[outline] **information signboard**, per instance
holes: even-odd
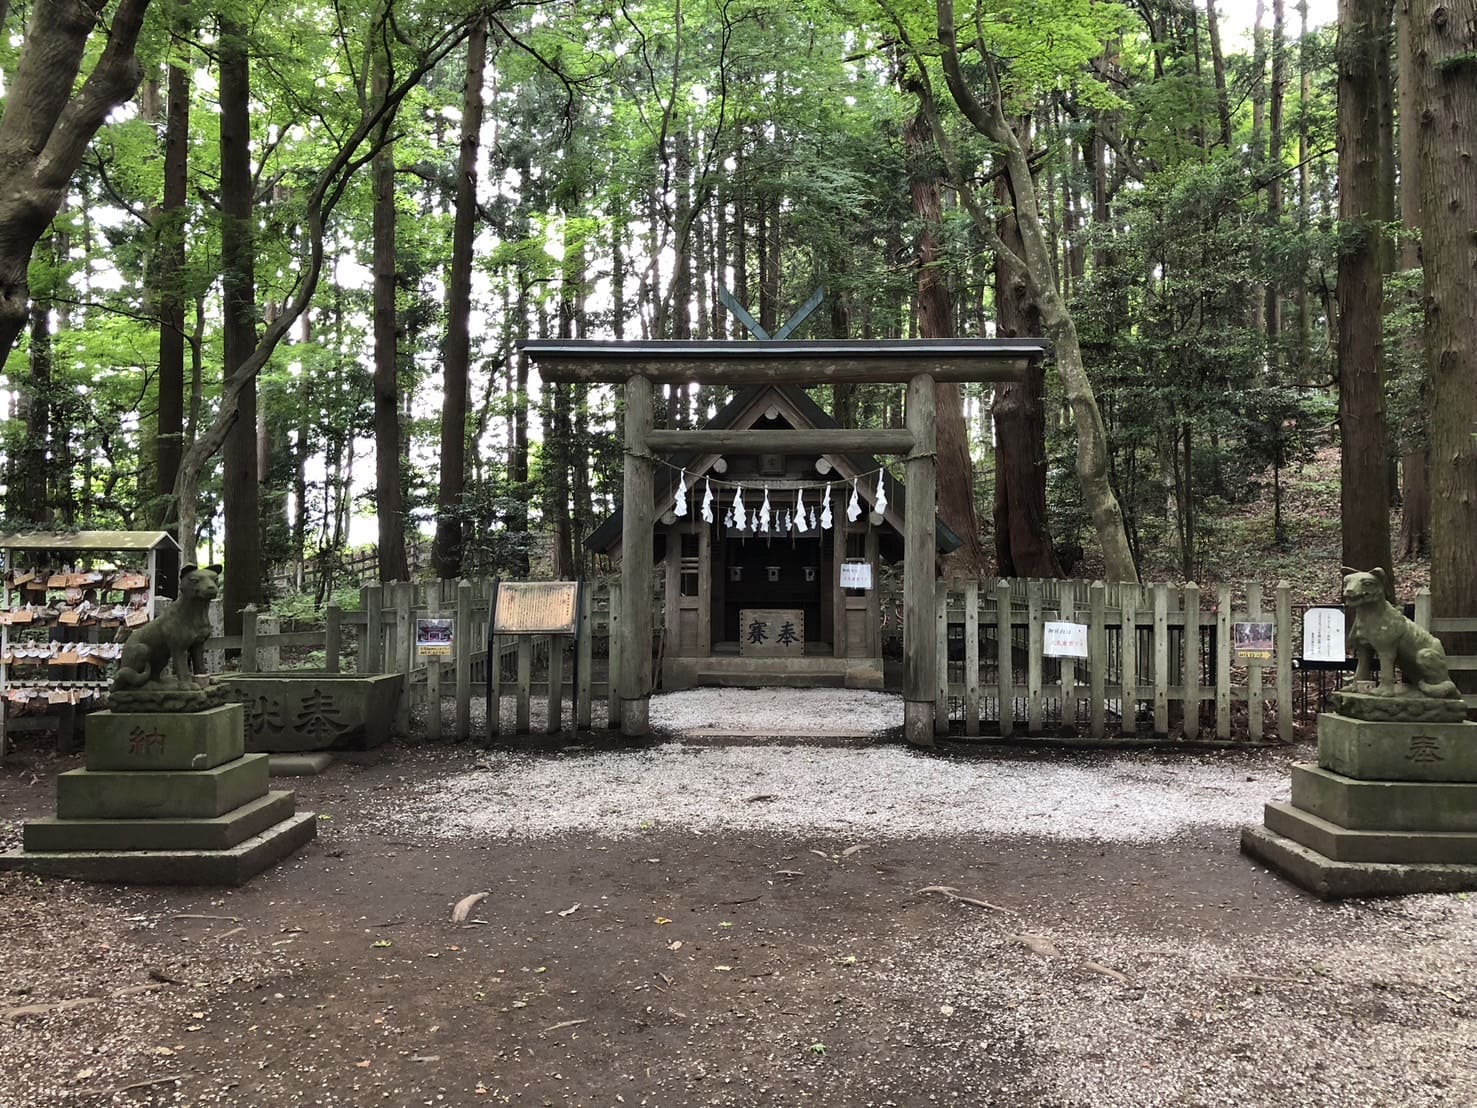
[[[1307,661],[1344,663],[1347,659],[1347,649],[1344,611],[1340,608],[1328,607],[1315,607],[1305,610],[1303,622],[1302,660]]]
[[[1233,626],[1233,642],[1235,655],[1238,660],[1255,661],[1268,661],[1274,657],[1274,625],[1270,622],[1236,622]]]
[[[416,649],[418,657],[449,657],[453,654],[454,620],[450,618],[429,617],[415,620]]]
[[[572,634],[576,633],[578,584],[574,581],[546,581],[542,582],[503,582],[498,585],[493,632],[497,634]]]
[[[1043,636],[1043,655],[1047,657],[1084,659],[1088,657],[1088,625],[1065,621],[1045,621]]]
[[[873,585],[872,567],[869,562],[843,562],[840,568],[840,587],[844,589],[871,589]]]

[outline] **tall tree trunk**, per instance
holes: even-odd
[[[1435,614],[1448,617],[1477,615],[1477,453],[1477,339],[1471,322],[1477,318],[1477,243],[1471,231],[1477,220],[1477,169],[1471,158],[1471,137],[1477,133],[1477,81],[1473,74],[1477,53],[1477,5],[1471,0],[1413,1],[1409,26],[1415,63],[1419,163],[1418,168],[1431,394],[1432,595]],[[1476,654],[1469,641],[1460,641],[1454,653]]]
[[[409,580],[405,541],[406,525],[400,457],[399,317],[397,307],[397,277],[394,144],[386,143],[375,154],[371,168],[374,199],[373,220],[373,296],[375,487],[379,581],[384,582]],[[388,60],[382,50],[374,51],[373,94],[382,100],[388,89]]]
[[[484,18],[477,20],[469,34],[454,216],[452,252],[447,294],[447,333],[443,361],[444,365],[437,520],[432,555],[433,569],[442,580],[460,576],[465,526],[461,511],[464,491],[470,349],[469,325],[473,250],[477,211],[477,175],[483,107],[482,88],[489,28]]]
[[[243,375],[242,368],[257,346],[254,270],[253,202],[254,186],[250,156],[250,79],[246,27],[223,17],[220,21],[220,186],[222,222],[223,380],[244,376],[236,397],[237,417],[226,434],[222,453],[225,536],[223,605],[226,634],[240,634],[242,608],[263,600],[260,531],[260,507],[256,445],[257,401],[255,374]],[[193,561],[194,549],[186,546],[185,560]]]
[[[1215,0],[1206,0],[1206,15],[1216,93],[1216,106],[1220,129],[1220,136],[1223,147],[1230,150],[1232,142],[1231,120],[1224,59],[1222,51],[1218,17],[1215,6]]]
[[[1047,512],[1044,392],[1045,388],[1045,364],[1033,364],[1023,380],[996,383],[992,413],[995,435],[995,480],[994,535],[998,575],[1010,577],[1055,578],[1064,576],[1053,547]],[[995,296],[998,337],[1035,337],[1043,330],[1023,277],[997,258],[995,265]],[[1002,213],[1000,235],[1003,242],[1018,254],[1022,248],[1003,179],[995,186]]]
[[[1401,343],[1407,347],[1406,370],[1421,375],[1421,400],[1414,427],[1406,427],[1402,436],[1400,552],[1401,559],[1427,556],[1430,536],[1429,425],[1429,372],[1424,330],[1414,330],[1402,336]],[[1399,213],[1403,233],[1398,268],[1408,271],[1422,268],[1418,237],[1420,200],[1418,140],[1420,107],[1415,97],[1419,80],[1413,48],[1412,10],[1420,0],[1399,0],[1398,48],[1399,160]]]
[[[928,121],[921,109],[906,128],[905,144],[910,164],[909,174],[912,209],[919,226],[916,249],[919,332],[921,338],[948,338],[954,334],[949,292],[943,277],[945,262],[941,243],[942,219],[939,172]],[[980,536],[974,501],[974,476],[959,384],[942,382],[935,384],[936,428],[937,513],[962,541],[962,546],[950,558],[950,569],[967,577],[979,577],[988,571],[987,558]]]
[[[1337,347],[1340,386],[1342,559],[1345,566],[1359,569],[1392,568],[1386,464],[1388,452],[1383,383],[1379,206],[1380,198],[1378,53],[1385,43],[1380,32],[1381,0],[1340,0],[1338,60],[1339,188],[1342,250],[1339,257],[1337,287],[1338,314]]]
[[[1271,80],[1268,100],[1269,134],[1267,201],[1268,224],[1275,232],[1282,218],[1283,196],[1283,107],[1285,84],[1285,21],[1284,0],[1273,0],[1273,24],[1271,42]],[[1282,324],[1281,302],[1278,275],[1273,271],[1265,288],[1264,320],[1270,370],[1273,380],[1280,380],[1278,370],[1281,359],[1280,343]]]
[[[156,506],[152,522],[161,527],[175,517],[176,509],[171,500],[184,448],[185,416],[185,296],[182,284],[186,259],[185,222],[187,216],[189,104],[191,89],[190,71],[184,63],[168,66],[164,164],[163,201],[159,224],[156,272],[159,291],[159,354],[155,484]],[[175,5],[173,49],[189,57],[187,3],[180,2]],[[171,585],[178,570],[171,564],[168,575]]]
[[[29,377],[24,404],[27,419],[22,489],[21,515],[37,525],[51,525],[53,500],[50,491],[48,477],[54,467],[63,473],[59,459],[52,458],[54,370],[54,353],[50,320],[51,300],[48,290],[38,289],[31,306],[29,344]],[[49,243],[42,242],[41,249],[49,249]]]
[[[973,216],[976,226],[1007,256],[1008,263],[1018,267],[1040,312],[1046,333],[1053,343],[1057,369],[1076,426],[1078,445],[1076,468],[1085,503],[1103,554],[1105,572],[1110,580],[1138,581],[1120,505],[1109,479],[1107,434],[1093,388],[1086,372],[1075,320],[1060,294],[1026,152],[1017,133],[1001,112],[998,98],[991,97],[987,104],[976,98],[963,77],[958,54],[952,0],[937,0],[939,37],[942,48],[944,72],[951,95],[974,127],[998,145],[1024,249],[1019,255],[1004,249],[990,221]]]
[[[1299,61],[1300,84],[1298,122],[1298,226],[1300,233],[1305,233],[1311,222],[1309,151],[1309,114],[1313,64],[1308,22],[1308,0],[1297,0],[1300,20]],[[1296,365],[1298,382],[1306,382],[1310,376],[1312,321],[1307,279],[1296,283],[1297,336]]]

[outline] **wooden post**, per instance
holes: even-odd
[[[1423,629],[1430,630],[1432,615],[1432,597],[1429,587],[1422,587],[1417,593],[1414,605],[1414,611],[1413,622]]]
[[[1168,589],[1166,584],[1160,583],[1153,586],[1152,594],[1153,616],[1154,681],[1153,688],[1153,731],[1156,736],[1168,735],[1168,665],[1169,661],[1168,640]]]
[[[1248,711],[1249,737],[1253,740],[1262,740],[1264,728],[1264,710],[1263,665],[1260,660],[1248,660]],[[1247,586],[1248,621],[1260,623],[1262,615],[1262,586],[1258,581]]]
[[[1028,628],[1027,695],[1028,733],[1033,735],[1041,733],[1043,722],[1043,586],[1040,580],[1032,579],[1027,582],[1027,618]]]
[[[208,618],[210,626],[210,634],[212,638],[219,638],[223,636],[224,630],[222,603],[220,599],[211,600],[208,607]],[[218,650],[207,650],[205,654],[206,668],[209,673],[220,673],[224,667],[225,651]]]
[[[562,730],[563,687],[563,667],[566,636],[558,635],[549,635],[548,640],[547,683],[548,693],[545,733],[556,734]]]
[[[920,746],[933,746],[935,682],[938,663],[935,635],[936,481],[936,429],[935,380],[930,374],[912,376],[907,386],[905,424],[914,437],[914,449],[905,462],[906,486],[904,584],[904,664],[905,734],[909,743]]]
[[[949,599],[948,582],[938,579],[935,584],[936,633],[935,648],[937,660],[934,711],[934,734],[939,735],[947,734],[949,729],[948,607]]]
[[[621,640],[622,586],[619,579],[611,579],[608,584],[609,598],[607,613],[607,722],[609,728],[616,729],[621,725],[620,691],[621,687],[619,644]]]
[[[501,711],[502,669],[499,637],[494,633],[499,581],[494,580],[490,586],[488,600],[488,619],[485,636],[487,653],[486,712],[486,737],[489,744],[501,733]]]
[[[429,656],[424,659],[426,671],[427,719],[427,733],[429,738],[440,739],[443,734],[441,680],[443,665],[441,657]],[[427,617],[437,617],[441,615],[440,592],[440,583],[438,579],[427,592],[425,613]],[[413,658],[418,658],[418,653]]]
[[[1278,706],[1278,736],[1281,741],[1290,744],[1294,739],[1294,714],[1292,690],[1292,642],[1291,589],[1288,581],[1280,579],[1276,587],[1275,604],[1275,627],[1276,691]]]
[[[965,648],[964,671],[965,729],[966,736],[978,736],[980,732],[979,614],[979,581],[971,577],[964,585],[964,624]]]
[[[649,698],[652,685],[652,607],[651,586],[654,540],[654,471],[646,440],[652,428],[652,385],[648,378],[632,375],[625,383],[625,445],[622,559],[622,599],[620,651],[621,699],[621,731],[626,736],[641,736],[649,733]]]
[[[258,640],[259,644],[256,668],[257,672],[274,672],[280,670],[280,645],[275,637],[280,633],[280,619],[276,615],[258,615]],[[272,640],[262,644],[263,638]]]
[[[1120,657],[1122,673],[1120,700],[1120,729],[1127,733],[1137,733],[1138,692],[1137,627],[1137,604],[1140,594],[1138,585],[1126,584],[1120,587],[1121,631]]]
[[[358,669],[361,674],[380,672],[378,668],[383,657],[382,643],[384,631],[383,608],[383,589],[379,586],[370,586],[363,589],[361,593],[365,621],[363,635],[359,645]]]
[[[1216,737],[1223,740],[1231,738],[1231,713],[1232,593],[1229,585],[1220,585],[1217,596],[1216,652]]]
[[[530,730],[530,713],[533,646],[533,636],[524,634],[517,636],[517,668],[515,734],[521,735],[528,734]]]
[[[1010,585],[1004,578],[996,580],[995,592],[996,612],[997,674],[998,717],[1001,737],[1011,737],[1014,729],[1014,682]]]
[[[239,671],[244,674],[258,673],[258,614],[255,605],[248,604],[242,611],[242,640]]]
[[[575,691],[575,729],[588,730],[592,724],[592,697],[593,685],[592,672],[593,604],[591,583],[587,580],[581,582],[579,593],[579,610],[577,628],[576,649],[577,687]]]
[[[1090,707],[1090,723],[1092,736],[1097,739],[1105,738],[1106,682],[1107,657],[1106,636],[1106,592],[1103,580],[1096,580],[1090,585],[1088,663],[1091,702]]]
[[[1063,727],[1075,730],[1076,720],[1076,660],[1062,657],[1059,661],[1060,699],[1060,722]],[[1075,622],[1075,600],[1072,580],[1059,582],[1058,617],[1065,622]]]
[[[324,642],[326,670],[331,673],[341,672],[342,620],[341,609],[337,603],[330,600],[325,609],[325,633]]]
[[[1184,588],[1184,628],[1182,640],[1183,730],[1184,738],[1193,740],[1198,738],[1201,695],[1200,675],[1200,589],[1196,583],[1190,582]]]
[[[472,611],[473,587],[469,580],[463,579],[458,582],[455,601],[454,642],[455,705],[454,726],[456,740],[460,742],[469,740],[471,725],[472,657],[478,645],[474,636]]]
[[[401,673],[403,690],[397,717],[397,728],[401,734],[408,734],[412,695],[414,691],[413,676],[414,643],[413,620],[414,586],[412,582],[407,581],[396,584],[394,655],[388,672]]]

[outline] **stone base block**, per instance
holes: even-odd
[[[1442,832],[1350,830],[1287,804],[1270,802],[1265,808],[1265,825],[1268,830],[1309,848],[1335,861],[1348,862],[1477,864],[1477,832]]]
[[[276,671],[244,675],[229,675],[221,679],[233,699],[240,701],[246,709],[246,748],[252,752],[291,753],[333,749],[370,749],[385,743],[393,731],[405,678],[397,674],[363,675],[317,671]]]
[[[324,751],[296,754],[270,754],[270,775],[274,777],[285,776],[316,776],[325,771],[334,761],[334,754]]]
[[[1326,712],[1318,716],[1318,765],[1348,777],[1366,780],[1450,782],[1477,783],[1477,722],[1394,723],[1366,721]]]
[[[1244,827],[1241,836],[1242,851],[1307,890],[1324,899],[1371,896],[1382,896],[1477,889],[1477,865],[1430,863],[1385,863],[1369,861],[1339,861],[1263,827]]]
[[[1455,783],[1357,780],[1307,763],[1292,766],[1291,805],[1344,828],[1355,830],[1396,831],[1477,832],[1477,783]]]
[[[202,819],[95,819],[73,820],[49,818],[28,822],[23,827],[23,845],[26,852],[99,851],[221,851],[230,849],[291,817],[295,811],[295,794],[285,791],[274,791],[218,817]]]
[[[127,884],[238,886],[311,841],[316,835],[316,815],[310,812],[295,815],[224,851],[198,850],[39,852],[18,850],[0,854],[0,870],[12,870],[88,881]]]
[[[215,818],[265,795],[268,790],[268,757],[264,754],[250,754],[211,769],[195,771],[110,771],[74,770],[59,775],[57,814],[60,819],[116,819]]]
[[[85,738],[85,768],[92,771],[152,770],[207,770],[242,757],[244,751],[244,710],[240,704],[225,704],[201,712],[119,712],[107,709],[87,716]]]

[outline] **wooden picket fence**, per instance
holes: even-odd
[[[1192,586],[1133,586],[1098,582],[985,578],[979,581],[939,582],[936,626],[939,669],[935,730],[972,736],[1073,735],[1092,741],[1175,736],[1189,740],[1292,741],[1295,721],[1294,655],[1301,640],[1301,618],[1285,581],[1269,591],[1252,583],[1238,596],[1226,585],[1211,593]],[[511,732],[528,732],[534,698],[550,699],[546,731],[560,728],[564,704],[572,703],[575,726],[592,726],[595,701],[605,700],[605,724],[618,727],[618,704],[608,693],[617,683],[618,661],[608,649],[619,622],[619,578],[589,580],[581,598],[587,634],[576,643],[559,636],[500,637],[489,662],[486,639],[494,581],[396,583],[362,587],[358,612],[327,605],[323,628],[283,631],[273,617],[246,610],[242,636],[212,638],[207,645],[210,669],[225,669],[225,651],[239,652],[240,672],[267,672],[296,664],[309,652],[322,651],[321,666],[332,672],[397,673],[405,680],[398,727],[407,730],[411,711],[436,706],[426,717],[430,736],[471,737],[471,700],[484,695],[490,673],[495,696],[515,699]],[[414,621],[427,615],[453,618],[455,654],[447,660],[415,656]],[[1047,658],[1043,649],[1045,624],[1052,620],[1087,624],[1088,659]],[[1237,622],[1272,622],[1275,654],[1269,661],[1236,661],[1232,628]],[[1477,618],[1432,618],[1429,590],[1422,590],[1415,603],[1415,621],[1443,636],[1477,633]],[[1477,671],[1477,655],[1449,655],[1452,671]],[[883,602],[884,636],[895,629],[892,599]],[[487,736],[503,731],[501,712],[488,714]],[[438,708],[452,705],[450,721]]]
[[[498,636],[491,660],[487,648],[494,580],[404,582],[361,587],[360,609],[348,612],[331,603],[325,606],[323,628],[283,631],[277,619],[247,607],[240,636],[215,635],[206,644],[208,670],[259,673],[292,668],[306,655],[322,651],[314,666],[332,672],[397,673],[404,681],[396,729],[408,732],[411,711],[426,707],[428,736],[471,738],[471,700],[485,695],[490,675],[495,697],[513,696],[516,732],[527,732],[532,698],[548,697],[547,731],[560,730],[564,703],[572,703],[575,726],[590,728],[595,699],[610,701],[606,661],[617,582],[594,581],[582,592],[582,622],[590,630],[575,643],[568,636]],[[448,659],[418,657],[415,642],[416,619],[434,617],[453,619],[453,655]],[[501,712],[489,712],[486,733],[491,737],[501,730]],[[211,621],[219,631],[221,616],[218,602],[212,606]],[[446,701],[454,707],[450,722],[442,717]],[[567,663],[566,653],[578,651]]]
[[[1141,720],[1159,737],[1168,736],[1174,723],[1185,739],[1232,739],[1234,719],[1244,709],[1246,738],[1262,742],[1270,729],[1283,741],[1293,740],[1292,596],[1286,582],[1276,587],[1269,606],[1260,585],[1247,586],[1245,602],[1234,605],[1229,585],[1217,590],[1212,610],[1204,611],[1199,587],[1137,586],[1098,582],[988,579],[958,584],[938,583],[937,624],[939,666],[935,730],[945,734],[958,713],[965,736],[983,735],[987,722],[999,736],[1083,733],[1095,740],[1139,732]],[[1233,664],[1232,625],[1237,622],[1272,622],[1276,650],[1272,660]],[[1086,624],[1089,657],[1078,660],[1044,656],[1044,626],[1049,620]],[[1275,706],[1270,728],[1266,715]]]

